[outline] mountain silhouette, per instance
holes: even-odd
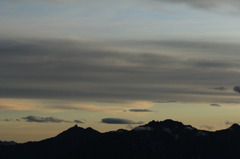
[[[10,142],[6,141],[0,141],[0,146],[10,146],[18,144],[17,143],[13,141],[8,141]]]
[[[0,158],[5,159],[13,159],[17,158],[30,159],[92,159],[100,158],[98,159],[240,159],[240,127],[238,124],[234,124],[230,127],[226,129],[213,132],[201,130],[199,130],[189,125],[185,125],[180,122],[168,119],[163,121],[152,121],[147,124],[139,126],[129,131],[127,130],[121,129],[104,133],[101,133],[91,128],[81,128],[76,125],[61,133],[54,137],[37,142],[31,142],[9,146],[0,145]]]

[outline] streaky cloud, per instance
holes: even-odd
[[[214,104],[210,104],[211,106],[220,107],[222,105],[218,104],[212,103]]]
[[[102,123],[109,124],[143,124],[143,122],[135,122],[131,120],[119,118],[105,118],[101,120]]]
[[[54,117],[48,117],[32,116],[25,116],[27,117],[22,117],[22,120],[23,118],[26,122],[30,122],[43,123],[60,123],[64,122],[67,123],[71,123],[73,122],[61,119]]]
[[[134,112],[154,112],[152,110],[146,109],[130,109],[127,111]]]
[[[75,123],[83,124],[84,122],[80,120],[74,120]]]
[[[86,42],[70,40],[31,40],[0,40],[0,76],[1,80],[0,89],[0,98],[58,99],[79,100],[86,102],[92,101],[103,102],[135,101],[139,99],[152,102],[159,101],[167,101],[187,102],[198,101],[211,103],[215,101],[228,102],[237,102],[227,98],[231,93],[224,91],[213,92],[208,88],[215,88],[216,85],[233,86],[238,76],[235,70],[239,69],[238,55],[236,52],[240,51],[239,45],[228,43],[220,43],[180,40],[150,41],[120,41],[99,43],[95,42]],[[142,51],[141,46],[146,46],[157,50],[162,49],[161,53],[149,51]],[[192,58],[187,59],[181,53],[189,52]],[[79,108],[73,107],[63,107],[59,106],[59,109],[66,109],[73,110]],[[228,54],[231,54],[232,60],[225,60],[226,50]],[[133,52],[127,48],[136,46],[137,51]],[[169,55],[169,50],[177,50],[178,53]],[[205,56],[197,53],[202,51]],[[109,44],[114,44],[109,48]],[[211,57],[206,60],[206,56]],[[189,96],[194,96],[191,98],[186,98]],[[0,110],[5,108],[0,106]]]
[[[222,86],[213,88],[212,89],[220,91],[224,91],[228,89],[227,88]]]

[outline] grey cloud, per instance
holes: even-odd
[[[220,87],[216,87],[211,89],[222,91],[224,91],[228,89],[222,86]]]
[[[222,105],[216,104],[210,104],[211,106],[220,107]]]
[[[154,103],[176,103],[178,101],[170,100],[163,100],[159,101],[154,101]]]
[[[208,68],[226,68],[231,67],[231,64],[226,63],[222,62],[210,61],[205,60],[207,61],[198,61],[194,62],[193,60],[193,65],[195,65],[195,67],[198,67],[205,68],[203,67]]]
[[[186,52],[190,52],[196,55],[196,53],[201,53],[201,54],[197,56],[204,55],[208,55],[208,58],[204,60],[206,61],[210,61],[209,58],[213,54],[217,53],[217,54],[222,56],[224,54],[228,53],[233,54],[237,54],[237,51],[240,51],[240,48],[238,44],[236,43],[227,43],[221,42],[207,41],[192,40],[192,41],[182,39],[184,40],[162,40],[156,41],[158,40],[152,41],[143,41],[131,42],[130,40],[129,44],[132,45],[134,44],[139,47],[143,48],[144,47],[148,47],[150,50],[150,47],[158,47],[159,49],[163,47],[166,48],[172,48],[174,51],[175,49],[180,53],[182,52],[179,50],[182,50]],[[216,57],[212,59],[212,62],[217,62]],[[140,46],[137,45],[140,44]]]
[[[135,122],[131,120],[119,118],[105,118],[101,120],[102,123],[109,124],[143,124],[143,122]]]
[[[4,119],[3,121],[9,122],[10,121],[14,121],[11,119]]]
[[[9,122],[12,121],[20,121],[20,119],[4,119],[3,121]]]
[[[74,120],[75,123],[83,124],[85,122],[78,120]]]
[[[29,116],[25,117],[22,117],[22,120],[23,118],[26,122],[30,122],[45,123],[60,123],[64,122],[67,123],[71,123],[71,121],[68,121],[54,117],[47,117],[33,116]]]
[[[240,49],[239,45],[231,44],[223,44],[193,41],[141,41],[119,42],[119,47],[117,43],[108,42],[101,44],[94,42],[59,41],[43,40],[8,41],[0,40],[0,97],[4,98],[25,98],[48,99],[71,99],[85,101],[90,101],[107,102],[132,100],[163,101],[177,101],[182,102],[203,101],[205,102],[221,100],[226,100],[230,101],[227,97],[233,95],[224,91],[212,92],[208,89],[216,85],[233,85],[235,79],[239,79],[239,75],[232,70],[240,67],[237,53]],[[137,54],[127,50],[131,46],[146,46],[159,50],[159,46],[163,52],[159,53],[146,52],[139,48]],[[193,55],[194,59],[188,59],[184,56],[178,56],[183,52],[190,48]],[[168,55],[168,49],[174,49],[178,50],[176,55],[174,54]],[[225,56],[226,52],[232,55],[232,59],[226,61]],[[116,49],[107,49],[110,44],[116,45]],[[212,57],[207,60],[198,56],[202,55],[205,59],[207,54]],[[197,98],[188,98],[189,95],[195,95]],[[205,54],[194,54],[199,51]],[[76,108],[61,108],[64,109],[78,109]],[[218,96],[222,96],[220,100]]]
[[[227,0],[229,1],[223,0],[156,0],[156,1],[169,3],[184,4],[199,8],[203,8],[208,9],[220,7],[225,6],[230,6],[235,7],[240,5],[240,2],[237,0]]]
[[[233,89],[235,92],[240,93],[240,86],[235,86]]]
[[[154,112],[152,110],[146,109],[130,109],[127,111],[134,112]]]

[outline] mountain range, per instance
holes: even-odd
[[[230,127],[226,129],[213,132],[203,130],[199,130],[189,125],[185,125],[180,122],[168,119],[163,121],[152,121],[147,124],[140,126],[128,131],[128,130],[121,129],[104,133],[101,133],[91,128],[81,128],[76,125],[61,133],[54,137],[36,142],[29,142],[21,144],[0,144],[0,159],[14,159],[18,158],[23,159],[101,159],[240,159],[240,127],[238,124],[234,124]]]

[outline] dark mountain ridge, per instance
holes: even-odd
[[[9,146],[0,146],[0,158],[7,159],[23,158],[26,159],[31,158],[38,159],[42,158],[47,159],[92,159],[96,158],[111,159],[186,159],[240,159],[240,127],[238,124],[234,124],[230,127],[226,129],[214,132],[199,130],[189,125],[185,125],[182,123],[168,119],[164,121],[152,121],[145,125],[140,126],[128,131],[129,130],[120,129],[116,131],[101,133],[91,128],[81,128],[76,125],[54,137],[37,142],[31,142]]]
[[[0,141],[0,146],[10,146],[18,144],[17,143],[13,141]]]

